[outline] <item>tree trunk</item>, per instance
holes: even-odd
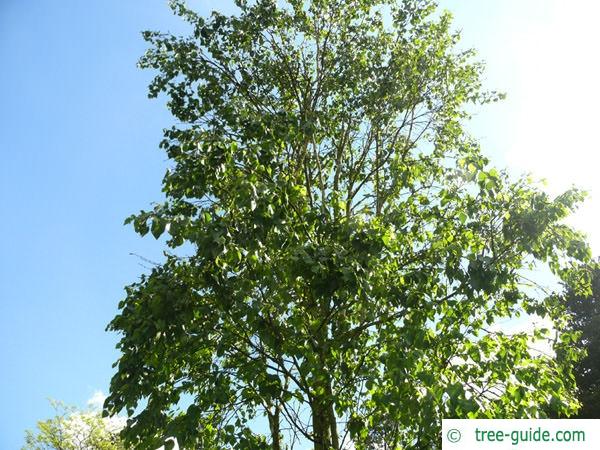
[[[281,443],[280,423],[279,416],[279,409],[276,404],[271,414],[270,409],[267,409],[267,413],[268,417],[272,440],[272,450],[282,450]]]
[[[327,407],[320,399],[316,399],[311,406],[312,414],[314,450],[332,450],[331,434],[331,430],[328,418]]]
[[[331,436],[331,441],[333,449],[340,450],[339,438],[337,428],[337,420],[335,412],[334,405],[332,397],[331,383],[328,377],[327,384],[327,391],[329,399],[328,412],[328,418]]]
[[[316,391],[321,393],[312,399],[311,405],[314,440],[314,450],[340,450],[339,439],[337,431],[337,421],[334,408],[331,384],[328,374],[324,374]]]
[[[327,363],[329,350],[328,341],[328,326],[321,326],[315,331],[316,343],[316,350],[320,366],[316,371],[315,376],[315,393],[311,400],[312,421],[313,427],[314,450],[339,450],[339,440],[337,434],[337,427],[334,409],[331,385],[331,381],[328,370]],[[330,310],[329,301],[322,299],[319,306],[320,320],[325,320],[330,314]]]

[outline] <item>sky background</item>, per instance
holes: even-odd
[[[147,100],[145,88],[152,75],[134,67],[145,47],[140,30],[185,31],[162,0],[61,0],[0,0],[0,251],[0,396],[4,406],[0,412],[0,449],[19,449],[25,430],[52,413],[47,397],[83,406],[100,391],[106,392],[116,358],[116,337],[104,331],[123,295],[123,287],[136,280],[145,267],[136,254],[152,259],[160,258],[162,245],[151,238],[142,239],[122,224],[125,217],[161,199],[160,184],[166,165],[165,156],[157,149],[164,128],[173,124],[162,100]],[[574,184],[590,191],[592,197],[571,221],[589,235],[595,257],[600,251],[600,199],[598,112],[600,97],[597,26],[600,4],[594,0],[441,0],[441,5],[455,13],[455,27],[463,30],[463,46],[477,48],[481,59],[487,61],[486,86],[509,94],[506,100],[477,112],[469,128],[480,140],[485,153],[500,167],[508,167],[513,173],[528,172],[548,180],[547,189],[554,194]],[[199,11],[207,12],[222,2],[189,0]]]

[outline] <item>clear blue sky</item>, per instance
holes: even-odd
[[[121,223],[126,216],[160,199],[160,182],[167,161],[157,148],[163,129],[172,123],[163,102],[146,99],[146,86],[152,74],[136,69],[135,63],[146,47],[139,34],[142,29],[181,30],[182,26],[170,13],[165,0],[61,0],[0,0],[0,207],[0,397],[4,405],[0,413],[0,449],[18,449],[22,443],[23,431],[51,413],[47,396],[82,406],[99,389],[106,393],[116,355],[116,337],[103,331],[123,294],[123,286],[135,280],[143,269],[132,253],[160,259],[161,246],[151,238],[141,239]],[[572,123],[565,112],[586,111],[585,103],[598,104],[597,66],[589,52],[598,47],[597,37],[585,34],[597,12],[593,0],[573,0],[576,4],[549,0],[445,1],[441,3],[456,13],[456,25],[463,30],[466,44],[477,47],[489,66],[488,84],[508,92],[508,101],[483,111],[473,122],[472,129],[499,164],[547,177],[553,190],[577,181],[599,193],[593,171],[577,171],[577,166],[594,167],[598,144],[592,134],[598,114],[581,114]],[[590,205],[575,221],[599,242],[594,230],[599,210]],[[203,12],[219,2],[191,1]],[[578,15],[566,15],[571,7]]]
[[[131,252],[153,258],[160,254],[160,247],[152,240],[138,238],[128,227],[122,227],[124,217],[160,199],[160,184],[166,160],[157,147],[163,127],[170,126],[170,118],[162,103],[146,99],[146,86],[151,74],[137,69],[134,64],[146,47],[138,32],[146,28],[176,29],[179,24],[172,16],[164,1],[134,0],[104,0],[100,1],[0,0],[0,137],[0,249],[0,396],[3,406],[0,412],[0,450],[20,449],[24,430],[51,413],[46,397],[82,405],[98,388],[106,392],[116,354],[114,347],[116,337],[103,331],[123,294],[123,286],[135,280],[143,269]]]

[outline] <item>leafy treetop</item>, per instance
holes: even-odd
[[[178,125],[166,130],[162,146],[172,163],[162,182],[167,201],[127,219],[139,234],[168,235],[167,246],[192,250],[165,252],[165,261],[129,287],[109,330],[120,333],[120,356],[105,407],[108,415],[125,409],[132,417],[122,436],[129,442],[148,449],[166,436],[176,436],[183,447],[281,449],[309,439],[317,450],[340,449],[351,440],[358,449],[367,447],[385,424],[398,424],[385,436],[388,448],[426,448],[437,445],[441,417],[536,417],[549,408],[566,414],[574,410],[571,337],[564,324],[564,305],[551,296],[534,296],[524,287],[523,268],[542,263],[576,290],[586,290],[586,272],[578,269],[591,255],[581,235],[561,222],[584,197],[575,189],[552,199],[525,179],[515,180],[491,167],[477,145],[463,130],[467,104],[495,102],[501,95],[481,90],[482,65],[473,60],[473,52],[458,50],[459,33],[451,31],[450,13],[439,12],[430,0],[255,0],[236,0],[237,14],[202,17],[179,1],[170,2],[174,12],[191,24],[192,34],[184,38],[158,32],[143,33],[150,46],[139,65],[157,72],[150,86],[150,97],[164,93]],[[568,356],[560,360],[529,352],[529,334],[508,335],[493,328],[499,319],[533,313],[553,319],[556,343]],[[268,419],[268,431],[252,424],[263,415]],[[548,337],[549,330],[534,330],[535,338]]]

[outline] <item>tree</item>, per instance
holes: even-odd
[[[59,402],[51,401],[56,411],[56,416],[50,419],[38,422],[36,431],[26,431],[26,444],[22,450],[124,450],[125,447],[118,434],[124,426],[125,419],[120,417],[112,418],[102,418],[101,413],[97,411],[81,411],[75,408],[66,406]]]
[[[600,418],[600,268],[596,267],[593,272],[592,295],[588,296],[578,295],[570,289],[566,294],[567,310],[572,316],[571,326],[574,331],[580,333],[579,348],[585,350],[586,354],[575,366],[575,375],[579,393],[578,398],[583,406],[576,417],[581,418]]]
[[[120,333],[120,356],[105,407],[107,415],[125,410],[132,418],[122,435],[129,442],[149,449],[164,435],[176,436],[184,448],[288,449],[301,439],[312,442],[315,450],[342,449],[351,441],[360,450],[377,436],[385,436],[389,448],[429,448],[438,446],[441,417],[535,417],[550,409],[568,414],[578,407],[573,395],[571,335],[564,322],[564,305],[552,296],[532,296],[521,269],[544,264],[576,291],[586,292],[586,272],[579,267],[591,257],[582,235],[560,223],[584,197],[574,189],[552,199],[527,179],[515,179],[491,167],[478,146],[462,129],[468,105],[497,101],[502,95],[481,89],[482,65],[474,60],[474,52],[457,49],[459,34],[451,31],[451,16],[427,0],[255,0],[236,0],[237,14],[202,17],[179,1],[170,2],[174,12],[189,23],[193,34],[184,38],[158,32],[143,33],[150,46],[139,65],[158,71],[149,88],[151,98],[164,93],[178,125],[166,130],[162,146],[172,163],[163,180],[166,201],[127,219],[141,235],[168,236],[165,260],[126,289],[126,296],[108,329]],[[562,360],[530,353],[530,339],[548,337],[549,329],[509,335],[493,329],[499,319],[533,313],[553,319],[556,344],[567,355]],[[386,422],[399,425],[379,433],[378,427]],[[256,423],[264,415],[269,426]]]

